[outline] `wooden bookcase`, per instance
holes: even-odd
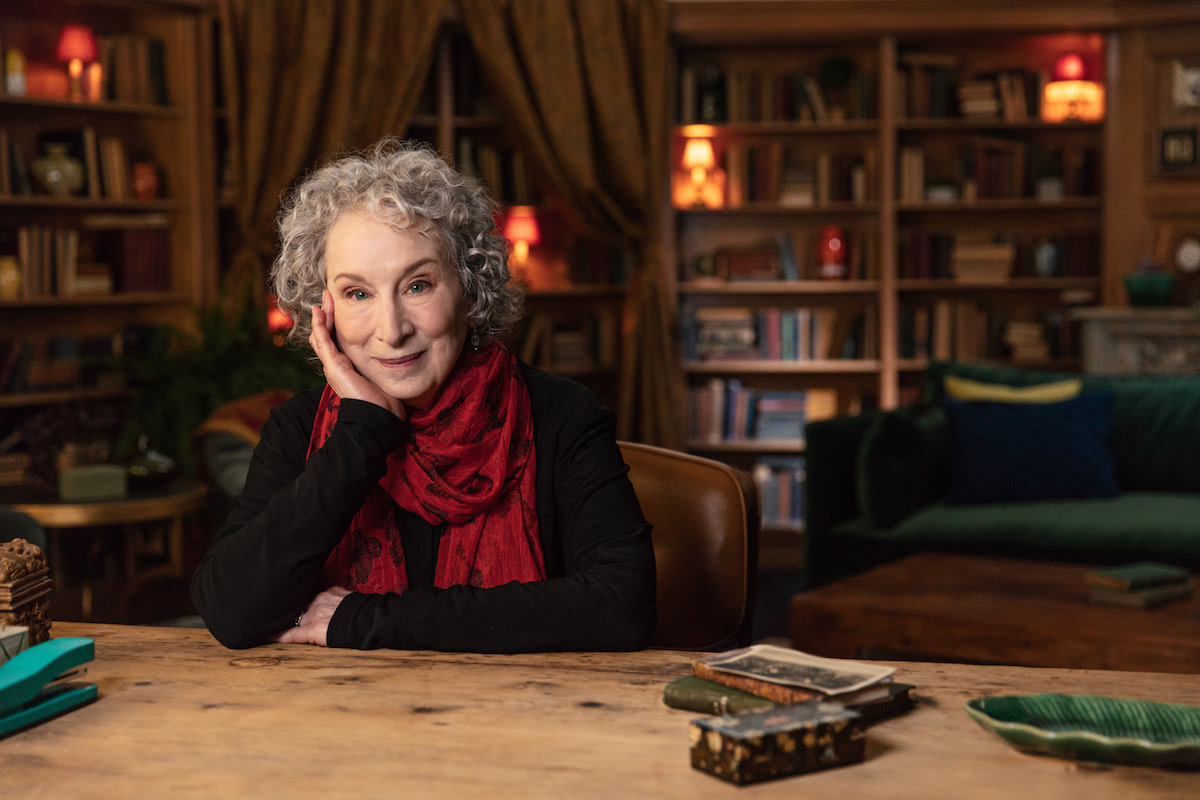
[[[522,360],[547,371],[568,376],[590,387],[611,409],[617,409],[621,322],[628,278],[624,254],[594,239],[551,194],[502,121],[464,31],[452,7],[439,34],[432,66],[419,106],[403,136],[431,143],[460,169],[483,180],[501,208],[497,218],[500,225],[513,207],[533,207],[539,222],[541,242],[530,247],[526,265],[511,264],[515,278],[525,286],[527,314],[510,342]]]
[[[1069,309],[1103,302],[1106,276],[1106,213],[1112,120],[1050,123],[1039,118],[1041,89],[1062,53],[1079,53],[1097,83],[1110,83],[1117,41],[1112,19],[1089,30],[1069,23],[1070,15],[1047,10],[1023,20],[945,20],[917,8],[911,20],[855,19],[851,4],[820,4],[829,17],[784,3],[677,4],[674,46],[677,112],[668,177],[680,195],[673,200],[665,244],[677,271],[683,365],[692,397],[689,448],[729,461],[766,479],[768,469],[791,458],[803,481],[804,434],[755,436],[754,400],[788,391],[805,398],[807,420],[873,407],[894,407],[914,399],[929,357],[984,360],[1056,369],[1079,368],[1078,326]],[[684,152],[690,139],[709,140],[724,184],[715,207],[689,204]],[[820,241],[831,226],[842,234],[851,254],[836,278],[823,269]],[[994,111],[961,112],[981,86],[1001,93]],[[802,507],[787,520],[767,509],[766,528],[801,528]],[[797,355],[776,341],[793,335],[788,313],[801,319]],[[711,417],[712,396],[723,395],[725,419]]]
[[[80,351],[96,357],[118,352],[127,326],[165,324],[188,327],[193,306],[210,300],[215,292],[215,220],[211,64],[212,9],[208,0],[96,0],[86,3],[48,1],[0,5],[0,45],[9,56],[6,80],[0,87],[0,131],[6,169],[0,170],[0,254],[17,260],[22,284],[0,302],[6,354],[18,349],[21,355],[0,389],[0,437],[8,436],[24,415],[44,406],[120,396],[123,388],[100,371],[79,367]],[[106,82],[98,99],[70,100],[65,65],[54,60],[59,33],[67,23],[89,26],[95,35]],[[48,135],[65,132],[85,145],[81,160],[90,180],[78,192],[65,196],[51,195],[39,182],[32,169]],[[134,164],[149,164],[159,185],[148,197],[134,193]],[[15,74],[14,50],[23,54],[24,70]]]

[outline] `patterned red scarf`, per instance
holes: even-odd
[[[491,587],[512,581],[529,582],[545,578],[535,503],[536,466],[530,399],[511,349],[493,342],[478,352],[465,349],[433,408],[424,413],[410,413],[411,438],[388,456],[388,471],[374,488],[325,562],[322,578],[325,586],[336,585],[362,593],[400,592],[408,586],[404,555],[392,501],[436,526],[443,524],[434,579],[437,587],[464,585]],[[340,399],[326,384],[314,424],[308,457],[328,439],[337,418]]]

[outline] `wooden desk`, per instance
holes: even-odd
[[[13,497],[8,503],[11,508],[29,514],[51,533],[61,530],[116,525],[123,526],[125,534],[124,577],[121,606],[125,608],[139,589],[150,581],[164,576],[186,581],[187,576],[184,561],[185,537],[185,519],[205,508],[207,489],[202,482],[191,480],[176,480],[159,489],[135,491],[123,499],[87,502],[61,502],[54,495]],[[51,534],[49,559],[57,590],[62,591],[61,572],[53,567],[59,560],[59,541]],[[89,581],[83,586],[81,614],[85,621],[91,618],[94,594]],[[142,566],[141,559],[151,557],[155,563],[148,568]],[[165,523],[165,530],[152,526],[147,523]]]
[[[1200,682],[1193,676],[898,663],[898,678],[919,686],[919,707],[869,730],[865,763],[739,789],[690,767],[688,721],[698,715],[668,708],[660,702],[664,683],[690,671],[688,653],[485,655],[333,650],[299,645],[272,645],[246,651],[227,651],[202,630],[55,623],[52,636],[85,635],[95,639],[96,658],[87,676],[99,685],[99,701],[0,741],[4,797],[181,798],[285,797],[628,798],[922,798],[1085,798],[1089,800],[1200,797],[1200,774],[1135,767],[1099,768],[1019,753],[972,721],[962,709],[967,699],[984,694],[1054,691],[1099,693],[1200,704]]]
[[[1145,611],[1091,604],[1084,579],[1087,566],[1027,560],[933,553],[912,556],[795,596],[791,600],[791,643],[799,650],[835,657],[912,657],[927,660],[952,660],[1031,666],[1200,673],[1200,595]]]

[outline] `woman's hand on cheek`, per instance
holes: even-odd
[[[272,641],[283,643],[300,643],[327,646],[327,632],[330,621],[341,602],[350,592],[340,586],[333,586],[317,595],[298,619],[298,624],[278,634]]]
[[[332,296],[327,289],[323,294],[321,306],[312,306],[312,331],[309,342],[322,365],[326,380],[341,399],[358,399],[373,403],[389,410],[401,419],[406,419],[406,409],[401,401],[386,394],[375,384],[358,372],[349,358],[339,348],[333,337],[334,325],[334,305]]]

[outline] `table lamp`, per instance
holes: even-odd
[[[536,210],[530,206],[514,206],[510,210],[505,223],[504,236],[511,241],[513,246],[511,262],[514,268],[514,274],[523,271],[528,259],[530,245],[540,244],[541,237],[536,215]]]
[[[94,62],[97,58],[98,49],[94,33],[88,26],[69,24],[63,27],[56,49],[56,60],[67,61],[71,101],[81,101],[85,98],[83,79],[84,62]]]
[[[1080,121],[1093,122],[1103,120],[1105,111],[1104,87],[1088,78],[1087,69],[1083,59],[1078,53],[1068,53],[1059,57],[1054,66],[1053,79],[1044,86],[1041,116],[1044,122],[1057,123],[1068,121]]]

